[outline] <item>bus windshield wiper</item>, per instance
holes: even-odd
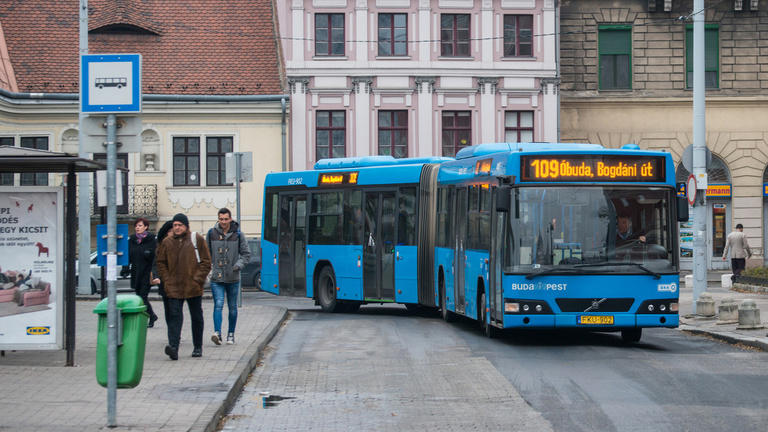
[[[604,262],[579,264],[574,267],[579,268],[589,267],[608,266],[614,266],[627,265],[634,266],[642,270],[651,275],[656,279],[660,279],[661,275],[646,267],[642,264],[633,262],[615,261],[606,261]]]
[[[550,274],[568,274],[579,273],[579,270],[571,266],[561,266],[559,267],[552,267],[529,273],[525,277],[529,280],[539,276]]]

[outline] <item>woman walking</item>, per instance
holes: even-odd
[[[131,282],[131,288],[135,290],[136,294],[141,297],[145,304],[149,315],[149,320],[148,327],[153,327],[158,317],[154,312],[148,299],[149,292],[151,286],[150,279],[156,251],[157,243],[155,235],[147,231],[149,224],[145,218],[138,218],[134,224],[135,233],[129,237],[129,255]]]

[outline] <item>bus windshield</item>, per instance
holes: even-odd
[[[504,218],[509,219],[503,234],[505,238],[502,249],[505,272],[531,275],[562,272],[575,273],[591,273],[654,274],[675,272],[677,265],[672,218],[669,210],[674,198],[670,188],[648,188],[605,186],[551,187],[531,187],[513,188],[510,212]]]

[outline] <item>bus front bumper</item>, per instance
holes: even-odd
[[[570,314],[559,315],[545,314],[504,314],[504,328],[561,328],[608,329],[612,328],[657,327],[676,328],[679,324],[679,314],[645,314],[623,313],[606,313],[594,314],[586,313]],[[581,324],[582,316],[595,316],[607,318],[595,319],[595,323]],[[600,320],[604,323],[596,323]]]

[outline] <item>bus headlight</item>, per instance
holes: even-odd
[[[517,313],[520,311],[520,307],[519,303],[507,302],[505,304],[505,313]]]
[[[649,312],[650,312],[654,311],[654,306],[653,304],[649,304],[648,307],[647,306]]]
[[[669,308],[670,312],[678,312],[679,308],[679,304],[675,302],[673,302],[669,304]]]

